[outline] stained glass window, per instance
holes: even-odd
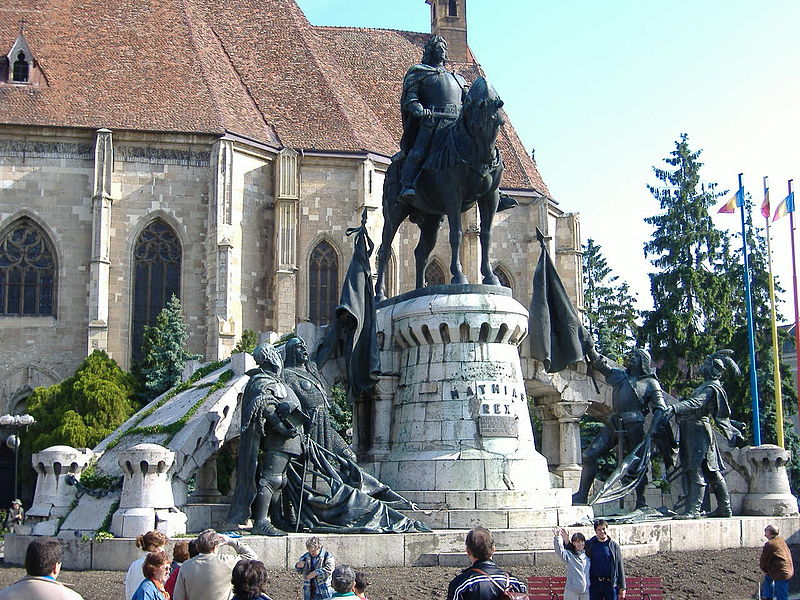
[[[133,254],[134,268],[134,283],[132,329],[132,354],[134,361],[142,358],[142,342],[145,325],[153,325],[159,313],[166,305],[173,293],[180,298],[180,280],[182,253],[180,242],[175,231],[162,219],[158,218],[151,222],[141,233],[135,245]]]
[[[338,260],[335,250],[328,242],[323,240],[318,243],[312,251],[309,263],[309,320],[316,325],[322,325],[332,322],[336,306],[338,302]]]
[[[54,255],[44,234],[29,219],[22,219],[13,225],[0,242],[0,315],[13,315],[48,316],[54,314],[55,300],[55,275],[56,271]]]

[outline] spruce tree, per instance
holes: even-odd
[[[648,186],[649,191],[658,202],[663,212],[644,219],[656,229],[651,240],[644,245],[644,251],[658,271],[649,275],[654,308],[644,313],[644,321],[639,333],[639,341],[648,345],[654,360],[660,365],[658,372],[663,386],[674,394],[681,395],[691,390],[697,383],[696,370],[708,354],[730,344],[733,331],[732,291],[730,279],[725,276],[731,261],[728,235],[714,226],[708,211],[724,193],[716,192],[716,184],[700,182],[700,152],[690,150],[687,134],[682,134],[666,161],[667,168],[653,167],[655,176],[664,185]]]
[[[187,352],[188,328],[184,321],[180,300],[173,294],[166,306],[157,316],[155,325],[144,327],[143,346],[143,359],[139,370],[145,387],[154,398],[179,383],[185,363],[201,356]]]
[[[241,337],[234,348],[232,353],[251,353],[255,348],[258,342],[258,338],[256,332],[250,329],[244,329]]]
[[[583,261],[584,283],[584,303],[585,313],[589,323],[589,329],[601,353],[619,362],[633,343],[637,325],[638,312],[635,307],[635,296],[631,294],[629,285],[613,275],[600,246],[591,237],[584,246]]]

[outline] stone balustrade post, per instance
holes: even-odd
[[[95,454],[87,448],[79,450],[68,446],[59,445],[50,447],[32,455],[32,465],[37,474],[37,479],[33,504],[27,512],[27,517],[40,521],[51,520],[55,523],[58,518],[66,515],[75,495],[76,488],[67,484],[66,479],[68,475],[73,475],[76,479],[80,479],[80,475]]]
[[[122,492],[119,506],[112,518],[111,531],[114,535],[124,537],[135,537],[151,530],[159,530],[170,536],[186,533],[186,515],[176,508],[172,489],[168,472],[174,461],[174,453],[166,448],[155,444],[142,443],[118,453],[118,463],[124,475]]]
[[[589,402],[581,401],[562,401],[551,405],[551,411],[558,420],[559,430],[559,464],[554,471],[562,477],[563,487],[577,491],[580,482],[581,466],[581,445],[579,420],[586,412],[589,406]]]
[[[750,476],[748,492],[743,499],[742,508],[742,514],[749,515],[780,516],[798,515],[797,499],[791,494],[786,466],[790,459],[790,453],[779,446],[767,444],[744,449]]]
[[[557,419],[553,414],[551,408],[553,404],[541,404],[533,407],[534,414],[541,423],[541,450],[547,462],[549,470],[553,470],[559,465],[559,423]]]

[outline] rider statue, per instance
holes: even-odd
[[[305,416],[302,412],[300,403],[294,392],[281,380],[282,362],[278,351],[269,344],[261,344],[252,352],[258,367],[247,372],[251,377],[244,389],[242,401],[241,434],[237,468],[237,483],[228,518],[231,523],[244,524],[250,516],[253,521],[253,534],[276,536],[287,534],[271,524],[270,509],[279,503],[281,491],[286,484],[286,470],[291,457],[302,455],[301,437]],[[262,453],[261,466],[257,476],[259,449]]]
[[[616,446],[622,444],[623,455],[627,455],[645,439],[644,423],[646,414],[651,411],[656,417],[666,410],[666,405],[661,387],[651,368],[651,359],[649,353],[642,349],[634,349],[627,357],[625,369],[621,369],[592,346],[586,354],[593,367],[602,373],[613,388],[612,395],[612,405],[613,411],[609,421],[582,454],[583,466],[579,489],[573,496],[573,504],[586,504],[588,493],[596,475],[598,459]],[[636,488],[636,509],[646,507],[645,490],[647,480],[644,476]]]
[[[715,441],[711,421],[712,417],[732,445],[743,438],[742,433],[730,419],[730,408],[726,393],[720,381],[723,372],[728,368],[736,375],[740,374],[739,368],[731,358],[732,350],[720,350],[706,358],[699,370],[705,381],[691,393],[689,397],[668,407],[668,415],[675,415],[679,425],[680,443],[679,455],[687,486],[685,511],[674,518],[683,519],[699,518],[707,482],[717,501],[717,510],[709,516],[728,517],[732,515],[729,491],[721,472],[723,465],[721,456]]]
[[[412,204],[416,195],[415,182],[429,150],[435,132],[440,125],[452,122],[459,116],[469,85],[461,75],[446,70],[444,63],[447,58],[447,42],[441,36],[432,36],[425,45],[421,63],[410,67],[405,76],[401,101],[401,112],[403,133],[399,146],[405,158],[401,174],[401,190],[399,200],[404,203]]]
[[[329,395],[315,363],[311,361],[304,339],[293,337],[285,345],[285,357],[283,379],[299,399],[304,413],[308,414],[311,419],[310,436],[318,445],[339,455],[355,462],[356,456],[332,425],[329,410]]]

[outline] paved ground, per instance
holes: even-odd
[[[673,553],[661,553],[647,557],[634,558],[626,561],[626,571],[633,576],[659,576],[663,577],[668,600],[749,600],[755,597],[757,584],[759,580],[758,565],[761,548],[747,548],[716,551]],[[459,570],[451,568],[364,568],[370,582],[367,595],[374,600],[443,600],[446,596],[447,584]],[[64,572],[60,580],[72,585],[87,600],[123,600],[122,595],[124,573],[113,571],[92,571],[88,572]],[[272,571],[268,592],[273,600],[294,600],[302,598],[299,576],[291,572]],[[535,575],[563,575],[563,568],[558,565],[514,569],[514,574],[520,577]],[[0,587],[7,586],[25,573],[19,568],[1,566],[0,571]],[[792,597],[800,597],[800,574],[789,583]],[[795,563],[800,568],[800,547],[793,548]]]

